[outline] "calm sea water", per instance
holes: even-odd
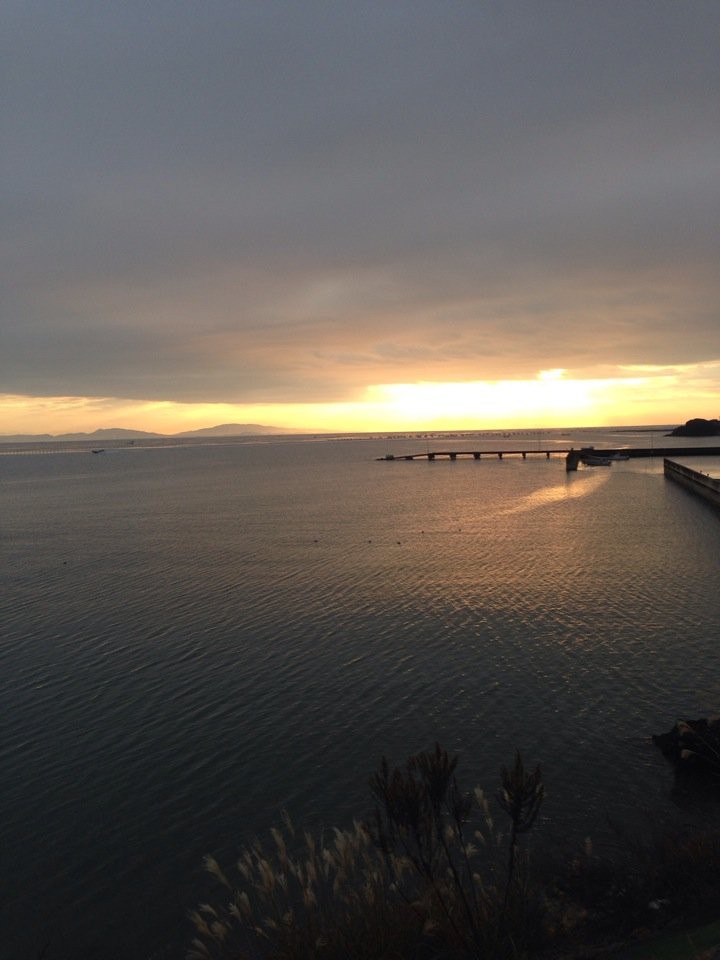
[[[377,464],[375,456],[424,450],[425,440],[347,440],[234,444],[0,457],[3,590],[0,650],[0,878],[0,955],[12,957],[132,959],[179,954],[189,935],[184,916],[204,892],[200,860],[209,851],[228,861],[249,838],[278,822],[283,808],[312,831],[368,812],[367,779],[383,753],[396,762],[438,740],[461,755],[462,780],[494,790],[498,769],[520,746],[527,760],[543,765],[548,796],[537,832],[544,842],[602,834],[608,816],[632,821],[646,807],[657,817],[679,815],[670,771],[647,739],[682,715],[706,713],[720,702],[718,553],[720,524],[717,514],[663,477],[660,460],[639,460],[565,475],[563,458]],[[650,446],[647,433],[607,436],[590,431],[429,443],[475,447],[601,444]],[[717,460],[701,467],[718,475]]]

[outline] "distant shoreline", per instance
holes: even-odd
[[[476,438],[489,439],[530,438],[534,440],[544,434],[549,442],[557,442],[571,435],[606,433],[611,435],[663,433],[671,428],[659,425],[631,427],[601,427],[523,428],[512,430],[466,430],[341,432],[337,433],[305,432],[230,434],[157,435],[151,434],[109,436],[99,433],[77,436],[57,436],[43,435],[18,437],[0,436],[0,455],[45,455],[55,453],[89,453],[101,447],[106,452],[140,449],[165,449],[196,446],[250,445],[284,443],[300,443],[340,441],[353,442],[448,439],[465,441]]]

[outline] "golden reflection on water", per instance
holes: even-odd
[[[543,487],[527,495],[513,505],[502,510],[499,515],[506,516],[529,511],[554,504],[560,501],[578,499],[593,494],[606,483],[610,476],[610,469],[604,469],[600,472],[588,473],[584,472],[566,474],[565,483],[550,487]]]

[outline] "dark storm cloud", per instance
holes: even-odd
[[[5,177],[2,390],[15,393],[109,395],[150,399],[249,401],[327,400],[353,396],[367,383],[528,375],[542,367],[590,368],[621,363],[678,364],[720,357],[716,270],[717,246],[720,70],[716,53],[720,8],[715,2],[336,3],[132,2],[115,3],[10,2],[4,13]]]

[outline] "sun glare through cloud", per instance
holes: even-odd
[[[381,430],[462,430],[534,427],[589,426],[680,422],[693,416],[699,408],[714,414],[717,395],[716,383],[720,367],[719,362],[673,368],[636,367],[622,371],[624,376],[580,378],[559,367],[540,371],[534,379],[380,384],[367,387],[356,401],[331,403],[278,403],[250,404],[141,401],[108,397],[29,397],[0,394],[0,434],[37,433],[40,426],[54,435],[75,430],[92,431],[108,424],[161,433],[171,433],[207,427],[221,423],[259,423],[302,432],[357,432]]]

